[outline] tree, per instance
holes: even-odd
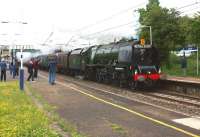
[[[177,42],[181,45],[179,47],[183,48],[184,47],[188,45],[189,44],[193,44],[192,39],[192,32],[191,34],[192,30],[192,26],[191,26],[193,19],[187,16],[182,16],[184,17],[180,17],[179,20],[180,33],[179,34],[179,42]]]
[[[191,27],[191,40],[194,44],[199,45],[200,43],[200,15],[198,15],[192,20]]]
[[[174,45],[178,44],[179,40],[180,40],[179,35],[180,30],[179,27],[179,12],[178,12],[174,9],[169,9],[160,7],[159,2],[158,0],[149,0],[149,2],[146,7],[146,9],[141,9],[139,10],[140,16],[139,21],[141,25],[148,26],[152,26],[153,45],[159,48],[160,50],[162,55],[164,56],[163,61],[169,65],[170,64],[169,59],[169,51],[174,48]],[[148,43],[149,41],[149,32],[147,28],[142,28],[140,32],[140,37],[144,37]]]

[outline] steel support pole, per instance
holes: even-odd
[[[141,28],[149,28],[150,37],[149,35],[150,39],[150,44],[152,47],[153,42],[152,33],[152,28],[153,27],[149,26],[142,25]]]
[[[24,89],[24,69],[21,69],[20,67],[20,79],[19,77],[20,83],[19,81],[20,90],[23,91]]]
[[[152,47],[152,27],[150,26],[149,25],[150,29],[150,44]]]
[[[16,72],[16,48],[17,47],[13,46],[13,78],[15,78]]]
[[[198,53],[198,44],[197,46],[197,77],[199,74],[199,63],[198,58],[199,60]]]
[[[1,48],[0,55],[0,62],[2,58],[2,50]]]
[[[20,78],[19,79],[20,83],[19,81],[20,90],[22,90],[23,92],[24,88],[24,75],[23,62],[23,52],[22,51],[23,49],[21,45],[21,58],[20,59],[21,63],[20,72]]]

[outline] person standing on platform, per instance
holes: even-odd
[[[33,59],[31,59],[28,64],[28,68],[29,78],[28,76],[27,81],[30,81],[31,78],[33,82],[34,81],[33,70]]]
[[[33,66],[34,70],[34,78],[38,79],[36,78],[38,78],[38,74],[39,64],[40,60],[39,59],[35,59],[37,60],[34,60]]]
[[[187,60],[185,55],[185,51],[183,55],[181,58],[181,67],[183,72],[183,76],[186,76],[187,74]]]
[[[9,64],[9,68],[10,74],[12,77],[13,71],[13,62],[10,62]]]
[[[19,68],[20,64],[18,60],[15,60],[16,70],[16,76],[19,76]]]
[[[49,58],[49,62],[48,66],[49,70],[49,84],[54,85],[55,84],[56,72],[56,59],[55,58],[50,56]]]
[[[13,75],[13,79],[15,79],[16,73],[16,67],[15,62],[13,62],[12,71],[13,69],[12,73]]]
[[[6,73],[7,65],[4,59],[2,59],[1,63],[0,67],[1,65],[1,82],[2,80],[6,81]]]

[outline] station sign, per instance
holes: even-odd
[[[143,47],[145,44],[145,39],[143,38],[141,40],[140,38],[140,43]]]

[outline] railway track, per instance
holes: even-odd
[[[161,93],[164,92],[164,93],[169,95],[178,96],[184,98],[192,99],[193,100],[200,101],[200,97],[196,97],[192,96],[179,93],[174,92],[170,92],[166,90],[162,90]],[[159,92],[159,91],[158,90],[158,92]]]
[[[185,95],[172,93],[163,93],[163,90],[162,92],[154,93],[156,92],[152,93],[143,93],[143,95],[151,96],[157,98],[173,102],[189,106],[193,107],[200,108],[200,99],[198,98],[193,97]]]

